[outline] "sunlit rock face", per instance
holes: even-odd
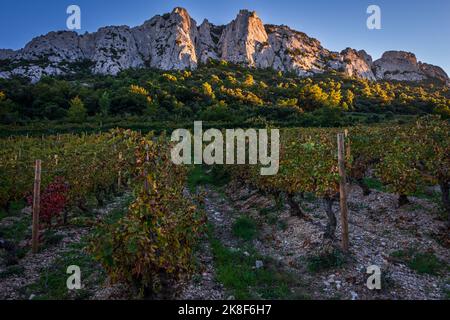
[[[149,66],[165,70],[193,68],[197,68],[198,60],[196,50],[196,42],[199,37],[199,32],[195,21],[191,18],[186,10],[182,8],[175,8],[172,13],[161,16],[156,16],[142,25],[133,29],[133,34],[136,40],[139,52],[142,56]]]
[[[23,49],[16,51],[4,49],[0,51],[1,66],[7,65],[7,68],[0,67],[0,78],[9,78],[16,75],[30,78],[34,83],[45,75],[61,75],[73,72],[71,65],[87,61],[93,73],[115,75],[126,69],[150,67],[166,70],[196,69],[199,63],[206,63],[209,59],[222,60],[257,68],[272,68],[276,70],[293,72],[300,76],[310,76],[320,73],[334,71],[350,76],[372,80],[418,81],[428,79],[436,79],[443,82],[450,82],[446,73],[440,68],[426,63],[418,62],[414,54],[401,51],[390,51],[383,54],[382,58],[373,62],[371,56],[363,50],[357,51],[348,47],[340,53],[330,51],[323,47],[318,40],[286,26],[265,25],[255,12],[243,10],[228,25],[218,26],[205,20],[199,27],[184,8],[176,8],[170,13],[155,16],[141,25],[133,28],[126,26],[111,26],[100,28],[97,32],[80,35],[70,31],[51,32],[46,35],[34,38]]]
[[[223,31],[218,44],[218,50],[221,59],[235,63],[242,63],[250,66],[269,65],[264,58],[265,52],[269,50],[268,40],[268,36],[262,22],[255,12],[251,12],[246,10],[241,10],[236,19],[226,26]]]
[[[348,48],[341,52],[343,60],[343,65],[344,71],[347,75],[355,77],[362,78],[370,80],[376,80],[375,76],[372,70],[372,60],[371,56],[367,54],[364,50],[358,51]]]

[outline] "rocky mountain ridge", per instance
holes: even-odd
[[[224,26],[217,26],[206,20],[199,26],[184,8],[175,8],[171,13],[156,16],[139,26],[133,28],[126,26],[112,26],[100,28],[97,32],[82,35],[69,31],[50,32],[46,35],[34,38],[23,49],[16,51],[4,49],[0,51],[0,78],[9,78],[15,76],[25,76],[35,82],[45,75],[58,75],[70,73],[72,64],[88,61],[93,73],[115,75],[124,69],[150,67],[167,70],[195,69],[199,63],[205,63],[210,59],[223,60],[258,68],[272,68],[276,70],[294,72],[300,76],[310,76],[320,73],[334,71],[341,72],[346,75],[371,80],[419,81],[429,79],[435,79],[450,84],[448,76],[441,68],[426,63],[418,62],[414,54],[401,51],[390,51],[383,54],[382,58],[375,61],[363,50],[359,51],[348,48],[339,53],[328,50],[317,40],[283,25],[264,25],[255,12],[241,10],[235,20]]]

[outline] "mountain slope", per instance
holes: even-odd
[[[158,15],[138,27],[118,26],[103,27],[94,33],[80,35],[69,31],[52,32],[34,39],[21,50],[0,50],[0,78],[9,78],[13,76],[25,76],[36,82],[44,75],[57,75],[71,73],[70,64],[85,61],[92,63],[91,72],[98,74],[108,74],[115,75],[119,72],[131,68],[152,67],[165,70],[196,69],[199,63],[204,63],[209,59],[219,59],[258,68],[272,68],[276,70],[294,72],[300,76],[309,76],[324,72],[337,71],[349,76],[373,80],[421,81],[427,79],[436,79],[443,82],[450,82],[446,73],[440,68],[426,63],[418,62],[414,54],[400,51],[386,52],[381,59],[374,62],[366,52],[348,48],[339,53],[330,51],[323,47],[319,41],[301,32],[293,30],[286,26],[264,25],[255,12],[241,10],[235,19],[226,26],[216,26],[205,20],[199,27],[184,8],[175,8],[170,14]]]

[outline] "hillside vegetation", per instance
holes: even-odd
[[[354,124],[359,122],[374,123],[395,118],[428,114],[438,114],[446,118],[450,116],[450,89],[442,84],[429,82],[414,83],[381,81],[375,82],[347,77],[338,73],[318,75],[312,78],[300,78],[293,74],[277,72],[270,70],[249,69],[223,62],[213,61],[194,71],[174,71],[168,72],[152,69],[123,71],[117,77],[92,75],[84,65],[77,66],[73,75],[59,78],[48,77],[33,85],[24,79],[0,80],[0,119],[5,130],[26,125],[29,133],[43,123],[45,128],[52,127],[61,132],[64,128],[109,127],[129,127],[136,129],[147,128],[170,127],[169,123],[187,123],[198,120],[221,124],[264,125],[269,122],[283,126],[334,126]]]

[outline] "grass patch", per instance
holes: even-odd
[[[277,213],[271,213],[267,216],[267,220],[266,218],[268,224],[271,225],[276,225],[279,221],[279,217]]]
[[[277,225],[279,229],[284,231],[286,230],[288,226],[286,222],[287,221],[280,220],[279,213],[278,209],[276,207],[274,208],[264,208],[259,211],[259,214],[265,218],[266,223],[273,226]]]
[[[228,172],[221,166],[214,166],[206,167],[201,165],[193,166],[189,173],[187,182],[189,190],[193,193],[195,193],[197,187],[203,185],[212,185],[218,187],[222,186],[228,183],[230,179]]]
[[[0,212],[0,221],[5,218],[8,217],[15,216],[17,215],[25,208],[26,204],[24,200],[19,200],[21,201],[16,201],[11,203],[9,208],[9,212],[5,210],[1,209]]]
[[[415,271],[420,274],[439,275],[447,266],[447,264],[439,259],[432,253],[426,253],[418,252],[414,249],[411,248],[406,250],[401,250],[395,251],[391,253],[391,257],[400,262],[404,263],[411,269]]]
[[[0,209],[0,221],[7,217],[8,215],[9,214],[5,211]]]
[[[13,276],[19,276],[24,274],[25,270],[23,266],[16,265],[12,265],[12,266],[7,267],[7,269],[1,272],[0,273],[0,279],[4,279]]]
[[[415,193],[411,194],[415,197],[431,201],[436,203],[440,203],[441,199],[441,192],[439,191],[435,191],[431,192],[429,191],[427,192],[426,188],[422,186],[423,187],[419,187],[417,191]]]
[[[43,235],[44,239],[44,244],[43,242],[44,247],[49,247],[54,246],[61,242],[64,238],[65,237],[61,234],[58,234],[57,231],[51,229],[47,229],[44,233]]]
[[[31,238],[31,230],[30,226],[31,226],[32,219],[31,215],[28,215],[13,223],[12,225],[4,227],[0,227],[0,236],[7,240],[17,243],[27,238]]]
[[[286,231],[288,229],[288,225],[286,221],[282,220],[279,220],[278,223],[278,228],[283,231]]]
[[[259,214],[262,216],[267,216],[271,213],[277,210],[275,209],[277,208],[270,207],[268,208],[264,208],[260,209]]]
[[[253,248],[249,246],[244,249],[249,254],[244,254],[244,250],[232,250],[223,246],[213,235],[213,227],[209,224],[209,237],[214,258],[215,267],[218,280],[233,294],[236,299],[291,299],[296,298],[303,299],[307,298],[307,295],[299,293],[294,298],[289,286],[296,283],[296,280],[290,275],[279,271],[278,268],[274,268],[271,260],[258,255]],[[264,267],[257,269],[255,266],[257,260],[264,261]]]
[[[253,240],[257,235],[257,226],[255,221],[249,217],[245,216],[240,216],[234,223],[232,227],[233,234],[237,237],[247,241]]]
[[[384,186],[380,180],[373,178],[365,178],[364,177],[363,182],[369,189],[377,190],[378,191],[385,192],[386,190],[385,186]]]
[[[83,250],[88,245],[83,241],[79,243],[70,245],[68,251],[64,253],[61,257],[57,258],[53,264],[41,272],[40,277],[38,281],[26,287],[25,291],[27,296],[34,294],[36,300],[66,300],[71,299],[80,300],[89,299],[92,293],[89,289],[95,284],[104,280],[105,276],[102,270],[90,255]],[[78,290],[68,290],[66,284],[67,279],[70,275],[66,273],[67,268],[72,265],[76,265],[80,267],[81,271],[81,277],[82,289]]]
[[[324,253],[319,255],[311,256],[307,258],[307,270],[313,273],[316,273],[334,268],[342,267],[346,262],[347,260],[344,254],[339,250],[335,249],[329,253]]]

